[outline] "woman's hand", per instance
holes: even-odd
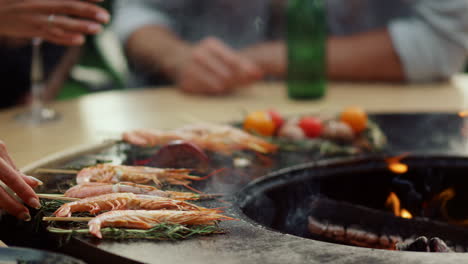
[[[40,181],[32,177],[24,175],[23,173],[19,172],[7,152],[5,144],[0,140],[0,180],[16,193],[18,197],[30,206],[37,209],[41,206],[38,198],[32,188],[42,184]],[[31,219],[28,209],[11,194],[7,192],[4,188],[0,186],[0,209],[3,209],[20,219],[27,221]]]
[[[21,37],[26,38],[39,37],[51,42],[61,45],[66,45],[70,46],[83,44],[85,40],[85,34],[96,34],[102,30],[101,24],[109,21],[110,17],[109,13],[104,9],[92,3],[85,2],[78,0],[0,0],[0,35],[12,37]],[[95,2],[100,2],[103,0],[89,0]]]

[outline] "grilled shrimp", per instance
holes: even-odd
[[[182,192],[166,191],[160,190],[152,186],[145,185],[141,185],[129,182],[121,182],[114,184],[110,183],[90,182],[79,185],[74,186],[65,192],[64,196],[68,197],[77,198],[84,198],[96,196],[105,194],[118,193],[124,193],[143,194],[153,196],[165,197],[177,200],[197,200],[201,197],[206,196],[208,199],[209,195],[201,195],[193,193],[187,192]]]
[[[130,182],[142,184],[152,181],[158,185],[165,183],[176,185],[187,185],[191,183],[191,180],[200,180],[203,178],[196,176],[189,175],[190,169],[152,168],[154,167],[132,166],[105,164],[99,164],[97,165],[85,168],[79,171],[77,175],[77,183],[80,184],[92,182],[111,183],[126,182]]]
[[[277,150],[277,146],[242,130],[228,125],[204,124],[197,124],[183,127],[172,131],[150,130],[144,130],[144,129],[127,132],[123,134],[123,140],[131,144],[141,146],[154,146],[168,143],[174,140],[184,140],[195,144],[204,149],[227,154],[231,154],[235,150],[239,150],[246,149],[256,151],[262,153],[270,153]]]
[[[70,217],[73,212],[88,212],[95,214],[102,211],[123,210],[137,210],[135,209],[150,210],[166,209],[171,210],[215,210],[206,208],[191,204],[186,202],[163,197],[143,195],[137,195],[130,193],[119,193],[115,194],[108,194],[87,198],[64,204],[53,214],[59,217]]]
[[[214,211],[181,211],[159,210],[155,211],[135,210],[123,210],[119,211],[111,211],[97,216],[90,221],[88,223],[90,233],[101,239],[102,235],[100,231],[101,227],[121,227],[143,229],[149,229],[161,223],[173,224],[196,225],[212,225],[221,220],[234,220],[232,218],[219,214]]]

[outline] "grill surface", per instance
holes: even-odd
[[[468,261],[468,255],[451,253],[447,254],[430,253],[431,254],[377,250],[346,246],[317,241],[281,233],[262,226],[251,220],[243,214],[237,205],[227,210],[228,214],[242,220],[222,223],[221,227],[227,230],[228,234],[196,238],[184,241],[173,242],[147,241],[118,241],[86,239],[73,239],[70,243],[63,247],[62,251],[71,254],[91,263],[105,262],[120,263],[131,263],[135,262],[156,263],[282,263],[393,263],[463,263]],[[460,133],[464,121],[455,114],[377,114],[370,117],[382,127],[389,139],[389,153],[398,153],[406,151],[410,151],[415,154],[420,154],[463,155],[468,153],[464,140]],[[271,183],[278,184],[277,180],[284,181],[289,180],[289,173],[284,174],[276,172],[273,177],[263,181],[256,180],[237,197],[242,205],[264,187]],[[327,166],[334,161],[324,160],[308,166]],[[52,162],[37,163],[41,166],[53,165],[57,167],[64,162]],[[231,192],[237,191],[239,186],[231,186]],[[211,205],[217,208],[217,203]]]

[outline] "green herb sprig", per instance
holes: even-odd
[[[161,240],[181,240],[189,238],[193,236],[203,235],[220,234],[225,233],[223,230],[216,226],[187,226],[176,224],[169,224],[161,223],[152,228],[147,230],[115,228],[104,228],[100,230],[104,238],[109,239],[121,240],[126,239],[138,239]],[[91,236],[88,229],[65,229],[53,227],[47,227],[48,231],[55,234],[78,235],[82,235]]]

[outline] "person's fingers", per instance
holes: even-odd
[[[2,187],[0,185],[0,208],[4,209],[6,211],[10,214],[17,217],[18,218],[26,221],[30,221],[31,217],[27,208],[14,198]]]
[[[9,156],[6,145],[3,141],[0,140],[0,159],[3,158],[13,169],[18,170],[11,157]]]
[[[4,159],[0,159],[0,179],[20,197],[25,203],[34,208],[40,208],[41,206],[39,200],[37,196],[33,190],[23,179],[21,173],[12,168]]]
[[[262,78],[262,74],[261,69],[250,60],[248,58],[244,57],[220,41],[212,38],[206,40],[208,45],[213,52],[212,53],[232,69],[236,74],[237,85],[240,85],[252,82],[253,81]]]
[[[194,66],[187,69],[182,73],[179,79],[179,85],[182,90],[186,92],[194,93],[213,94],[219,94],[225,92],[221,80],[209,72],[202,68]]]
[[[21,175],[23,179],[27,184],[33,188],[43,185],[43,182],[36,178],[35,177],[22,174]]]
[[[259,66],[255,64],[251,61],[247,59],[242,59],[241,65],[239,69],[240,71],[240,75],[243,76],[242,80],[244,84],[248,84],[259,80],[263,78],[264,74],[262,70]]]
[[[59,45],[72,46],[77,46],[81,45],[85,42],[85,38],[84,35],[80,34],[72,34],[63,32],[60,32],[60,29],[54,29],[48,31],[42,36],[45,40]]]
[[[48,17],[43,17],[46,28],[57,28],[61,29],[65,33],[73,33],[78,34],[76,33],[89,34],[96,34],[103,30],[100,24],[94,22],[72,18],[64,16],[56,15],[53,21],[48,21]]]
[[[205,39],[201,42],[204,46],[205,45],[211,49],[216,56],[217,56],[223,61],[229,65],[234,68],[238,67],[240,60],[234,50],[233,50],[221,41],[215,38],[210,37]]]
[[[19,172],[12,159],[9,155],[6,146],[4,142],[0,141],[0,159],[4,159],[7,164],[11,166],[11,168],[17,171],[22,177],[29,186],[33,187],[33,188],[43,184],[42,181],[39,180],[31,176],[27,176]]]
[[[212,74],[216,76],[220,79],[225,82],[229,82],[233,78],[233,74],[230,68],[215,56],[209,48],[200,47],[195,49],[192,54],[194,62],[195,62]]]
[[[17,10],[29,10],[29,12],[40,12],[44,14],[55,14],[75,16],[82,18],[85,18],[97,21],[101,23],[108,23],[110,19],[110,15],[105,9],[98,6],[94,4],[85,2],[72,0],[68,1],[58,0],[48,0],[46,1],[24,1],[17,4],[16,7]]]

